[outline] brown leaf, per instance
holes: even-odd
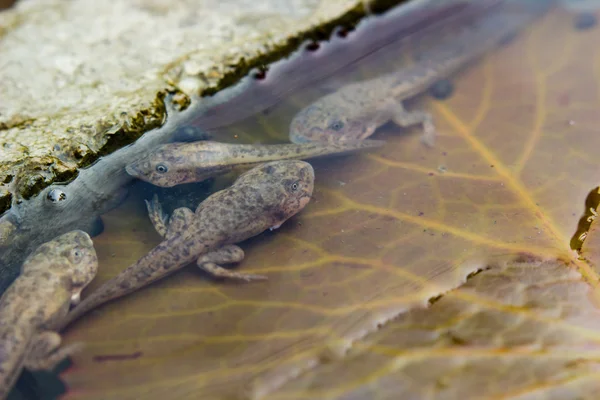
[[[596,355],[599,333],[596,289],[599,273],[569,248],[588,192],[596,186],[600,168],[595,151],[600,146],[598,69],[600,30],[574,31],[570,15],[557,9],[513,42],[460,75],[453,98],[443,102],[428,100],[407,107],[433,110],[440,135],[434,148],[428,149],[419,142],[420,129],[403,130],[388,124],[374,136],[388,141],[387,147],[375,153],[315,162],[317,182],[314,198],[305,210],[277,231],[243,243],[248,258],[239,266],[243,271],[268,275],[268,282],[245,284],[208,281],[194,266],[97,311],[69,329],[66,341],[86,341],[89,347],[75,359],[75,367],[63,376],[71,390],[67,398],[103,399],[230,398],[244,394],[259,398],[396,399],[398,389],[411,398],[497,397],[505,390],[516,398],[583,398],[598,389]],[[95,240],[102,269],[94,288],[139,258],[160,241],[143,211],[141,197],[133,197],[124,207],[106,216],[107,231]],[[313,89],[273,109],[268,115],[235,126],[217,139],[252,141],[284,141],[291,115],[321,93]],[[529,262],[503,264],[504,256],[524,253]],[[468,275],[495,263],[494,267],[465,282]],[[266,131],[268,138],[255,138],[256,131]],[[429,300],[446,293],[428,309]]]
[[[444,296],[427,309],[413,310],[388,323],[385,328],[355,346],[347,357],[315,368],[286,385],[277,393],[269,395],[269,399],[310,398],[326,399],[417,398],[454,399],[477,398],[558,398],[562,399],[589,398],[600,389],[598,378],[600,368],[598,332],[600,328],[600,312],[592,301],[593,293],[577,271],[558,261],[529,260],[496,266],[476,275],[460,288]]]

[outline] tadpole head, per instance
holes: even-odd
[[[91,238],[86,232],[79,230],[73,230],[39,246],[26,260],[23,265],[23,269],[43,268],[49,272],[58,274],[64,277],[70,284],[70,288],[72,295],[72,299],[77,301],[82,290],[92,281],[96,274],[98,269],[98,259]]]
[[[313,167],[307,162],[295,160],[284,160],[271,162],[260,165],[241,175],[235,184],[247,185],[260,192],[259,198],[264,202],[263,206],[269,212],[277,216],[279,220],[283,221],[301,211],[309,202],[313,192],[315,177]]]
[[[293,143],[300,144],[312,142],[320,142],[324,141],[323,122],[323,113],[321,108],[315,105],[311,105],[299,111],[293,118],[290,124],[289,135],[290,141]]]
[[[81,291],[95,278],[98,268],[98,261],[92,240],[88,234],[79,230],[75,230],[60,236],[57,240],[61,242],[58,246],[63,248],[62,255],[68,260],[66,268],[71,282],[72,301],[78,302],[80,297]]]
[[[354,125],[334,104],[314,104],[305,108],[296,114],[290,125],[289,136],[291,142],[299,144],[312,142],[329,143],[333,143],[356,138],[353,132]]]
[[[286,214],[288,213],[292,215],[297,213],[303,209],[310,201],[314,188],[314,182],[315,176],[313,167],[309,163],[301,161],[295,161],[290,167],[289,172],[289,176],[285,179],[281,183],[287,195],[287,199],[284,203],[284,207],[286,210]]]
[[[127,165],[125,171],[131,176],[160,187],[171,187],[186,183],[199,182],[213,176],[214,161],[219,162],[222,144],[215,142],[207,141],[192,143],[171,143],[160,146],[148,155]]]
[[[129,164],[125,168],[126,172],[133,177],[158,186],[165,187],[173,186],[175,184],[174,171],[169,160],[164,148],[166,146],[162,146],[147,156]]]

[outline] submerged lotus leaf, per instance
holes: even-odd
[[[399,393],[411,398],[491,398],[506,393],[517,399],[589,398],[598,390],[598,362],[600,338],[596,264],[579,258],[569,247],[588,194],[597,185],[600,109],[598,68],[600,29],[574,30],[571,15],[557,9],[512,42],[456,77],[454,95],[446,101],[424,100],[407,106],[432,110],[440,134],[433,149],[420,144],[418,128],[405,130],[387,124],[374,137],[389,141],[386,147],[377,152],[314,162],[317,180],[314,197],[306,209],[279,229],[243,243],[247,258],[238,266],[242,271],[267,275],[269,281],[249,284],[212,281],[192,266],[134,294],[99,309],[74,325],[66,334],[66,342],[85,341],[88,347],[74,359],[76,365],[64,375],[70,399],[257,398],[280,399],[397,399]],[[142,209],[144,194],[131,197],[126,205],[105,216],[106,231],[95,239],[102,269],[91,290],[139,258],[160,241]],[[318,89],[298,95],[265,115],[230,128],[220,138],[243,141],[257,140],[257,131],[270,135],[260,141],[284,141],[290,119],[296,111],[318,96]]]

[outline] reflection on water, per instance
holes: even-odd
[[[343,35],[346,47],[365,55],[349,57],[340,47],[314,46],[302,52],[307,61],[326,65],[313,76],[303,73],[310,85],[289,79],[279,87],[276,80],[294,70],[272,68],[237,97],[207,113],[186,118],[177,128],[176,141],[189,142],[197,138],[228,143],[262,145],[297,142],[367,138],[385,141],[385,146],[356,154],[310,161],[315,170],[316,182],[312,200],[304,210],[278,228],[241,243],[247,257],[236,268],[242,272],[268,276],[268,281],[243,284],[215,280],[191,267],[104,307],[77,322],[66,333],[66,342],[85,341],[89,345],[75,360],[78,367],[62,375],[75,398],[131,398],[134,393],[156,398],[188,398],[192,392],[211,398],[230,398],[248,389],[258,396],[273,392],[271,399],[310,397],[310,388],[295,388],[292,380],[303,372],[320,366],[323,359],[343,358],[348,350],[395,317],[461,285],[468,276],[483,267],[492,256],[574,257],[568,246],[581,214],[581,206],[600,172],[593,151],[600,140],[595,133],[598,97],[596,61],[598,32],[589,20],[583,22],[561,9],[552,10],[533,26],[528,26],[548,3],[539,1],[488,1],[446,6],[443,12],[420,13],[421,28],[390,35],[369,49],[360,41],[360,29]],[[238,175],[237,171],[194,183],[162,189],[145,182],[133,182],[127,201],[103,216],[105,231],[94,238],[101,269],[88,294],[148,253],[161,239],[148,219],[144,201],[157,194],[168,215],[181,206],[193,209],[212,193],[229,187]],[[423,129],[435,129],[435,140],[428,146],[422,142]],[[336,67],[331,55],[354,61]],[[321,398],[341,398],[343,390],[330,392]],[[498,47],[492,55],[477,59],[489,47]],[[391,27],[375,17],[371,24]],[[51,196],[60,204],[60,192]]]

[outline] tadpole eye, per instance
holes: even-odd
[[[331,129],[337,131],[341,130],[344,126],[344,123],[341,121],[334,121],[330,126]]]
[[[81,259],[83,255],[81,251],[77,250],[73,250],[71,253],[71,257],[74,263],[75,262],[79,262]]]
[[[157,172],[162,174],[167,172],[168,170],[168,169],[165,165],[161,164],[159,164],[156,166],[156,170]]]

